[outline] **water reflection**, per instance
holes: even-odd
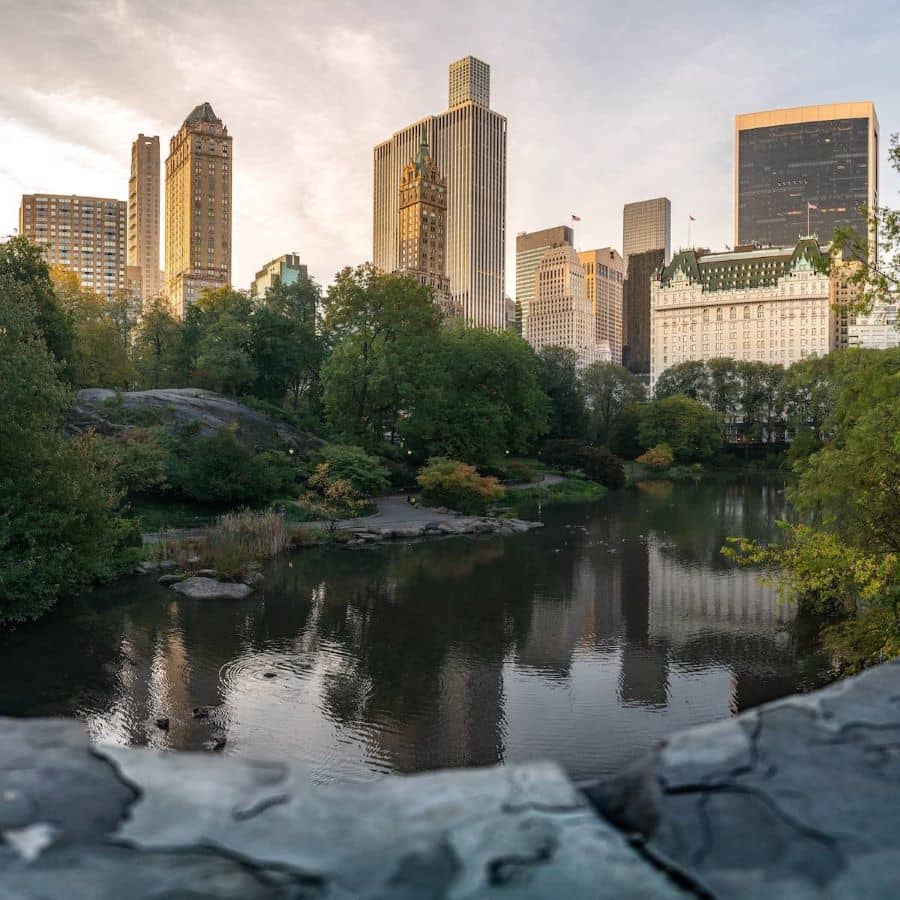
[[[294,759],[319,780],[546,757],[558,759],[578,778],[612,771],[676,728],[711,720],[827,679],[827,665],[816,649],[814,622],[805,621],[750,572],[733,569],[718,552],[727,534],[772,540],[785,502],[778,483],[747,480],[737,482],[647,483],[591,506],[545,509],[545,529],[518,537],[445,540],[353,550],[311,550],[273,564],[261,592],[240,603],[205,603],[178,598],[146,578],[123,582],[70,603],[37,625],[0,635],[0,713],[18,715],[77,714],[99,740],[198,750],[214,728],[228,733],[227,753]],[[191,709],[204,704],[218,707],[209,720],[193,719]],[[168,733],[154,726],[158,715],[171,718]]]

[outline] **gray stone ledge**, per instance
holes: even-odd
[[[804,697],[791,697],[723,722],[679,733],[617,778],[576,788],[556,765],[547,763],[388,777],[366,784],[312,785],[292,766],[210,756],[91,746],[81,725],[71,721],[0,719],[0,898],[150,897],[325,898],[595,898],[885,898],[898,896],[900,869],[900,665],[894,662]]]

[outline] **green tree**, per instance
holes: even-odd
[[[119,499],[108,458],[90,435],[68,440],[61,435],[62,413],[71,398],[57,376],[60,364],[47,347],[38,323],[45,320],[40,292],[45,284],[45,273],[38,278],[38,290],[7,275],[0,275],[0,621],[36,618],[60,597],[86,583],[113,575],[124,565],[122,551],[133,532],[132,523],[119,515]]]
[[[586,368],[583,374],[583,387],[591,413],[592,425],[597,440],[606,445],[610,443],[617,423],[625,407],[644,400],[646,393],[643,383],[634,375],[622,366],[609,362],[596,362]]]
[[[787,427],[795,434],[808,428],[819,442],[823,440],[825,422],[834,404],[833,370],[836,353],[823,357],[809,357],[793,363],[783,374],[778,387],[776,405],[782,412]]]
[[[431,290],[419,284],[411,276],[382,273],[370,264],[339,272],[325,299],[324,332],[326,341],[334,348],[322,367],[323,405],[328,423],[335,435],[344,440],[372,448],[382,444],[385,435],[398,435],[402,420],[415,412],[423,395],[433,391],[434,361],[441,321]]]
[[[538,358],[527,343],[510,331],[496,332],[457,324],[446,328],[435,342],[434,363],[428,387],[401,427],[402,434],[421,455],[449,457],[473,464],[490,464],[527,451],[547,427],[548,401],[540,386]]]
[[[710,396],[709,373],[705,362],[698,360],[690,360],[672,366],[664,370],[657,379],[654,391],[654,398],[663,399],[677,395],[686,396],[705,403]]]
[[[169,305],[164,298],[152,298],[145,306],[138,326],[133,348],[133,360],[139,383],[144,388],[175,387],[185,383],[179,379],[179,358],[182,336],[182,323],[172,315]]]
[[[587,415],[584,396],[579,379],[578,368],[578,354],[573,349],[556,346],[547,346],[538,353],[538,370],[540,386],[549,399],[549,408],[548,435],[552,438],[577,438],[584,437],[586,431]]]
[[[701,403],[688,397],[676,396],[653,400],[649,403],[639,429],[639,435],[643,445],[647,450],[663,443],[669,446],[678,462],[704,461],[711,458],[722,449],[723,443],[720,416]]]
[[[700,398],[720,416],[729,432],[739,416],[740,379],[737,361],[728,357],[718,357],[709,360],[706,366],[709,374],[708,391],[707,396]]]

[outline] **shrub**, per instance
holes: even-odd
[[[384,491],[388,486],[390,473],[380,460],[369,454],[359,447],[347,445],[331,444],[323,448],[315,454],[314,463],[318,465],[323,463],[328,465],[330,480],[341,479],[348,481],[356,492],[363,497],[371,497]]]
[[[540,458],[548,465],[563,470],[575,469],[580,467],[580,454],[585,445],[582,441],[574,439],[559,439],[545,442],[539,453]]]
[[[204,563],[213,567],[220,574],[233,577],[245,574],[258,563],[276,555],[288,547],[290,540],[283,517],[274,511],[261,513],[244,509],[222,515],[206,536],[200,547],[200,558]]]
[[[674,456],[670,447],[664,442],[653,447],[637,458],[636,462],[660,470],[670,468],[674,462]]]
[[[625,483],[625,474],[621,461],[606,448],[584,447],[580,454],[580,468],[589,479],[605,486],[610,489],[617,489],[623,487]]]
[[[422,488],[422,499],[429,506],[445,506],[469,514],[479,514],[484,512],[489,504],[499,501],[505,496],[505,491],[494,477],[480,476],[474,467],[456,460],[438,457],[429,460],[416,479]]]
[[[337,529],[338,521],[343,518],[350,518],[359,515],[366,507],[366,502],[355,489],[348,479],[336,477],[332,472],[329,463],[323,462],[317,465],[315,471],[308,481],[309,490],[302,499],[304,503],[312,512],[325,520],[328,532],[333,535]]]
[[[533,467],[523,461],[517,460],[510,460],[505,469],[510,480],[517,483],[532,483],[537,479],[537,475]]]
[[[167,472],[169,451],[154,430],[135,428],[125,432],[114,439],[101,438],[97,439],[111,460],[118,488],[128,496],[156,497],[165,494],[170,487]]]

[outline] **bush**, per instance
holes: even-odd
[[[445,506],[467,514],[482,514],[490,504],[502,500],[505,495],[505,491],[495,478],[480,476],[474,467],[456,460],[438,457],[429,460],[418,476],[417,480],[422,489],[422,498],[424,503],[430,506]]]
[[[507,476],[512,481],[518,483],[533,483],[537,478],[537,474],[532,466],[520,460],[510,460],[506,467]]]
[[[671,448],[664,442],[653,447],[637,458],[636,462],[660,470],[670,468],[674,462],[674,456]]]
[[[348,481],[359,495],[368,498],[383,492],[389,485],[389,472],[379,459],[369,454],[359,447],[347,445],[330,444],[316,453],[313,460],[316,465],[327,464],[331,480],[342,479]]]
[[[581,452],[585,445],[582,441],[574,439],[547,440],[539,452],[539,456],[547,465],[564,471],[579,468],[581,463]]]
[[[355,489],[349,479],[337,477],[332,473],[329,462],[322,462],[317,465],[315,471],[308,481],[309,490],[302,499],[305,506],[319,517],[326,520],[329,533],[333,535],[337,528],[337,524],[340,519],[358,516],[366,507],[366,502]]]
[[[580,462],[580,468],[589,479],[605,486],[610,489],[617,489],[623,487],[625,483],[625,474],[621,461],[605,448],[584,447],[579,454]]]
[[[118,488],[129,497],[155,497],[165,494],[171,487],[166,473],[170,453],[156,431],[142,428],[133,428],[113,439],[101,438],[97,439],[109,457],[114,471]]]

